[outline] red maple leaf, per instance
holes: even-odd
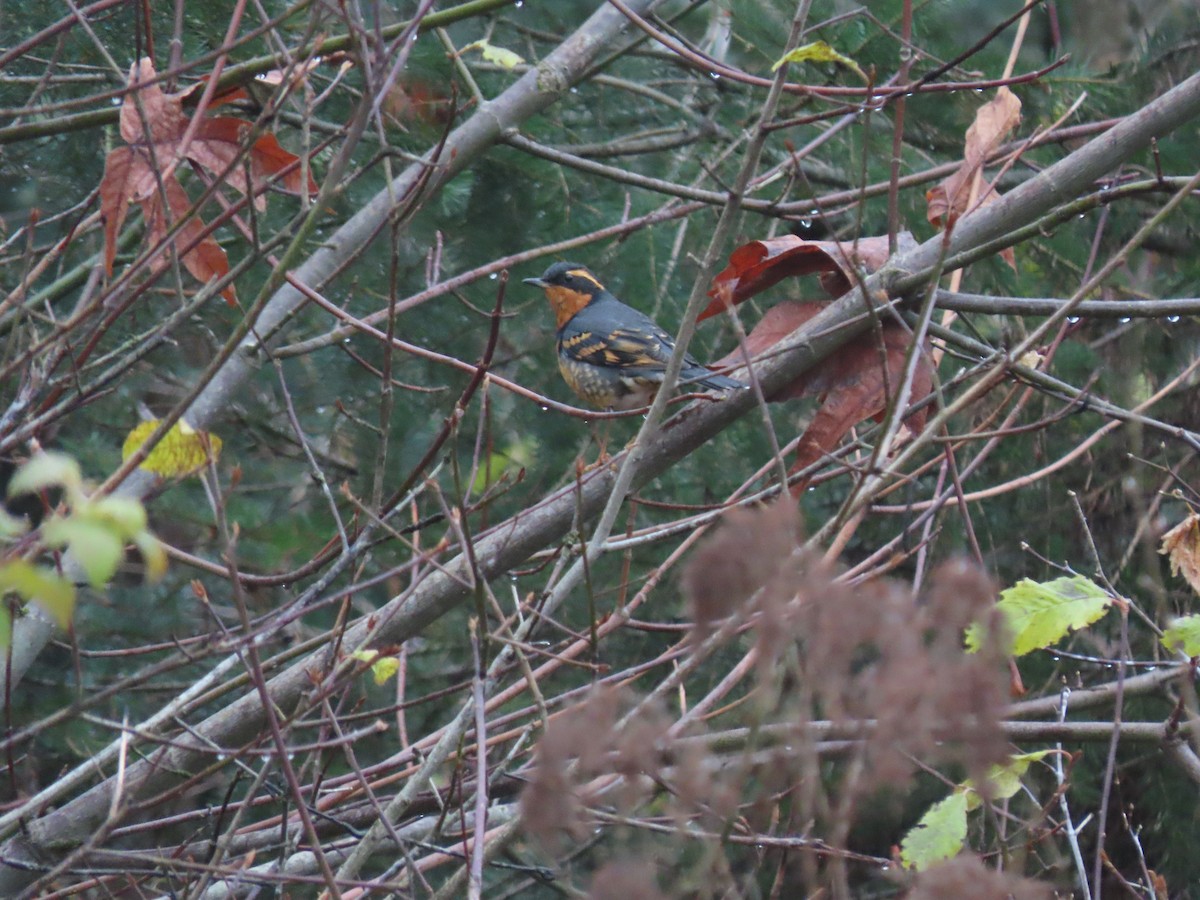
[[[283,149],[270,132],[250,140],[251,124],[231,117],[204,117],[196,125],[192,139],[184,141],[192,122],[182,111],[182,94],[167,94],[153,81],[156,74],[152,61],[145,57],[131,67],[129,82],[132,89],[126,96],[120,111],[120,134],[126,145],[109,152],[100,189],[101,213],[104,221],[106,273],[111,277],[119,233],[131,202],[140,203],[145,219],[147,244],[152,247],[161,244],[174,224],[182,223],[169,239],[185,268],[202,283],[229,273],[228,257],[193,209],[193,204],[174,173],[182,162],[191,161],[242,194],[252,197],[257,209],[265,209],[265,193],[270,183],[294,194],[306,189],[311,196],[318,189],[310,174],[305,185],[299,158]],[[170,257],[160,252],[149,259],[151,272],[165,268]],[[231,284],[221,293],[232,306],[236,301],[236,292]],[[245,155],[249,166],[239,162]]]
[[[869,332],[848,342],[819,367],[807,372],[766,398],[772,402],[817,394],[822,402],[800,441],[790,472],[800,471],[834,450],[851,427],[868,418],[879,418],[887,408],[889,389],[900,383],[912,334],[898,323],[885,321],[878,332]],[[732,253],[728,267],[715,277],[709,296],[714,298],[699,318],[704,319],[772,287],[789,276],[817,274],[826,296],[841,296],[855,284],[855,266],[867,272],[880,268],[889,255],[887,236],[864,238],[855,242],[809,241],[789,235],[745,244]],[[748,335],[745,350],[752,356],[762,355],[818,312],[827,304],[823,301],[783,300],[771,306]],[[923,352],[912,383],[914,397],[923,397],[931,388],[933,371],[929,355]],[[712,365],[717,368],[741,366],[744,354],[741,347]],[[923,426],[927,413],[918,410],[904,420],[912,433]],[[794,495],[803,490],[805,482],[792,485]],[[900,236],[911,245],[911,235]]]

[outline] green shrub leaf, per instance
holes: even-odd
[[[1024,579],[1003,592],[997,605],[1003,614],[1012,636],[1010,651],[1014,656],[1022,656],[1034,650],[1052,646],[1072,630],[1085,627],[1097,621],[1115,601],[1111,596],[1087,577],[1076,575],[1042,583]],[[977,623],[967,630],[966,642],[969,652],[978,652],[983,642],[982,626]]]
[[[1190,615],[1175,619],[1162,635],[1161,642],[1167,649],[1173,652],[1181,652],[1190,657],[1200,656],[1200,615]]]
[[[971,779],[967,779],[955,787],[952,794],[930,807],[927,811],[901,842],[901,861],[906,867],[923,870],[957,855],[963,847],[967,832],[967,813],[981,807],[984,798]],[[1021,780],[1031,764],[1056,751],[1043,750],[1012,756],[1006,764],[991,766],[986,779],[988,783],[987,796],[995,801],[1012,798],[1021,788]]]
[[[27,602],[36,603],[47,611],[65,629],[69,623],[75,606],[75,588],[70,582],[52,570],[34,565],[26,560],[17,558],[0,564],[0,594],[15,593]],[[8,615],[0,616],[5,630],[10,628]],[[8,646],[6,637],[1,646]]]
[[[108,524],[73,516],[53,518],[43,525],[43,535],[47,545],[66,547],[82,567],[89,583],[96,588],[101,588],[113,577],[122,558],[124,542],[120,535]]]
[[[968,796],[966,790],[956,789],[954,793],[935,804],[926,812],[901,842],[901,862],[908,868],[923,870],[937,863],[954,857],[961,851],[967,835]]]
[[[53,452],[44,452],[33,457],[19,468],[10,481],[8,487],[9,497],[30,493],[35,493],[51,487],[60,487],[73,494],[78,493],[82,486],[82,475],[78,463],[72,458],[64,454]]]
[[[1048,749],[1025,754],[1013,755],[1007,763],[992,765],[986,777],[988,784],[987,796],[993,800],[1005,800],[1015,796],[1021,787],[1021,780],[1032,763],[1039,761],[1054,752]],[[976,789],[971,779],[966,779],[961,786],[968,789],[968,810],[974,810],[982,804],[982,798]]]

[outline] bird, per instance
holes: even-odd
[[[551,265],[540,277],[523,279],[524,283],[543,289],[554,312],[559,369],[568,386],[588,405],[606,410],[630,410],[648,406],[658,391],[675,346],[675,339],[648,316],[617,299],[587,267],[579,263],[561,262]],[[678,386],[725,392],[748,388],[745,384],[713,371],[685,354]]]

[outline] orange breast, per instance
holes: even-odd
[[[587,305],[591,298],[589,294],[560,286],[553,285],[545,289],[546,294],[556,318],[556,328],[561,329],[580,310]]]

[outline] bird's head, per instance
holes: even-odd
[[[524,279],[524,283],[539,287],[544,290],[556,317],[556,327],[560,328],[605,289],[601,282],[585,267],[579,263],[561,262],[551,265],[540,277]]]

